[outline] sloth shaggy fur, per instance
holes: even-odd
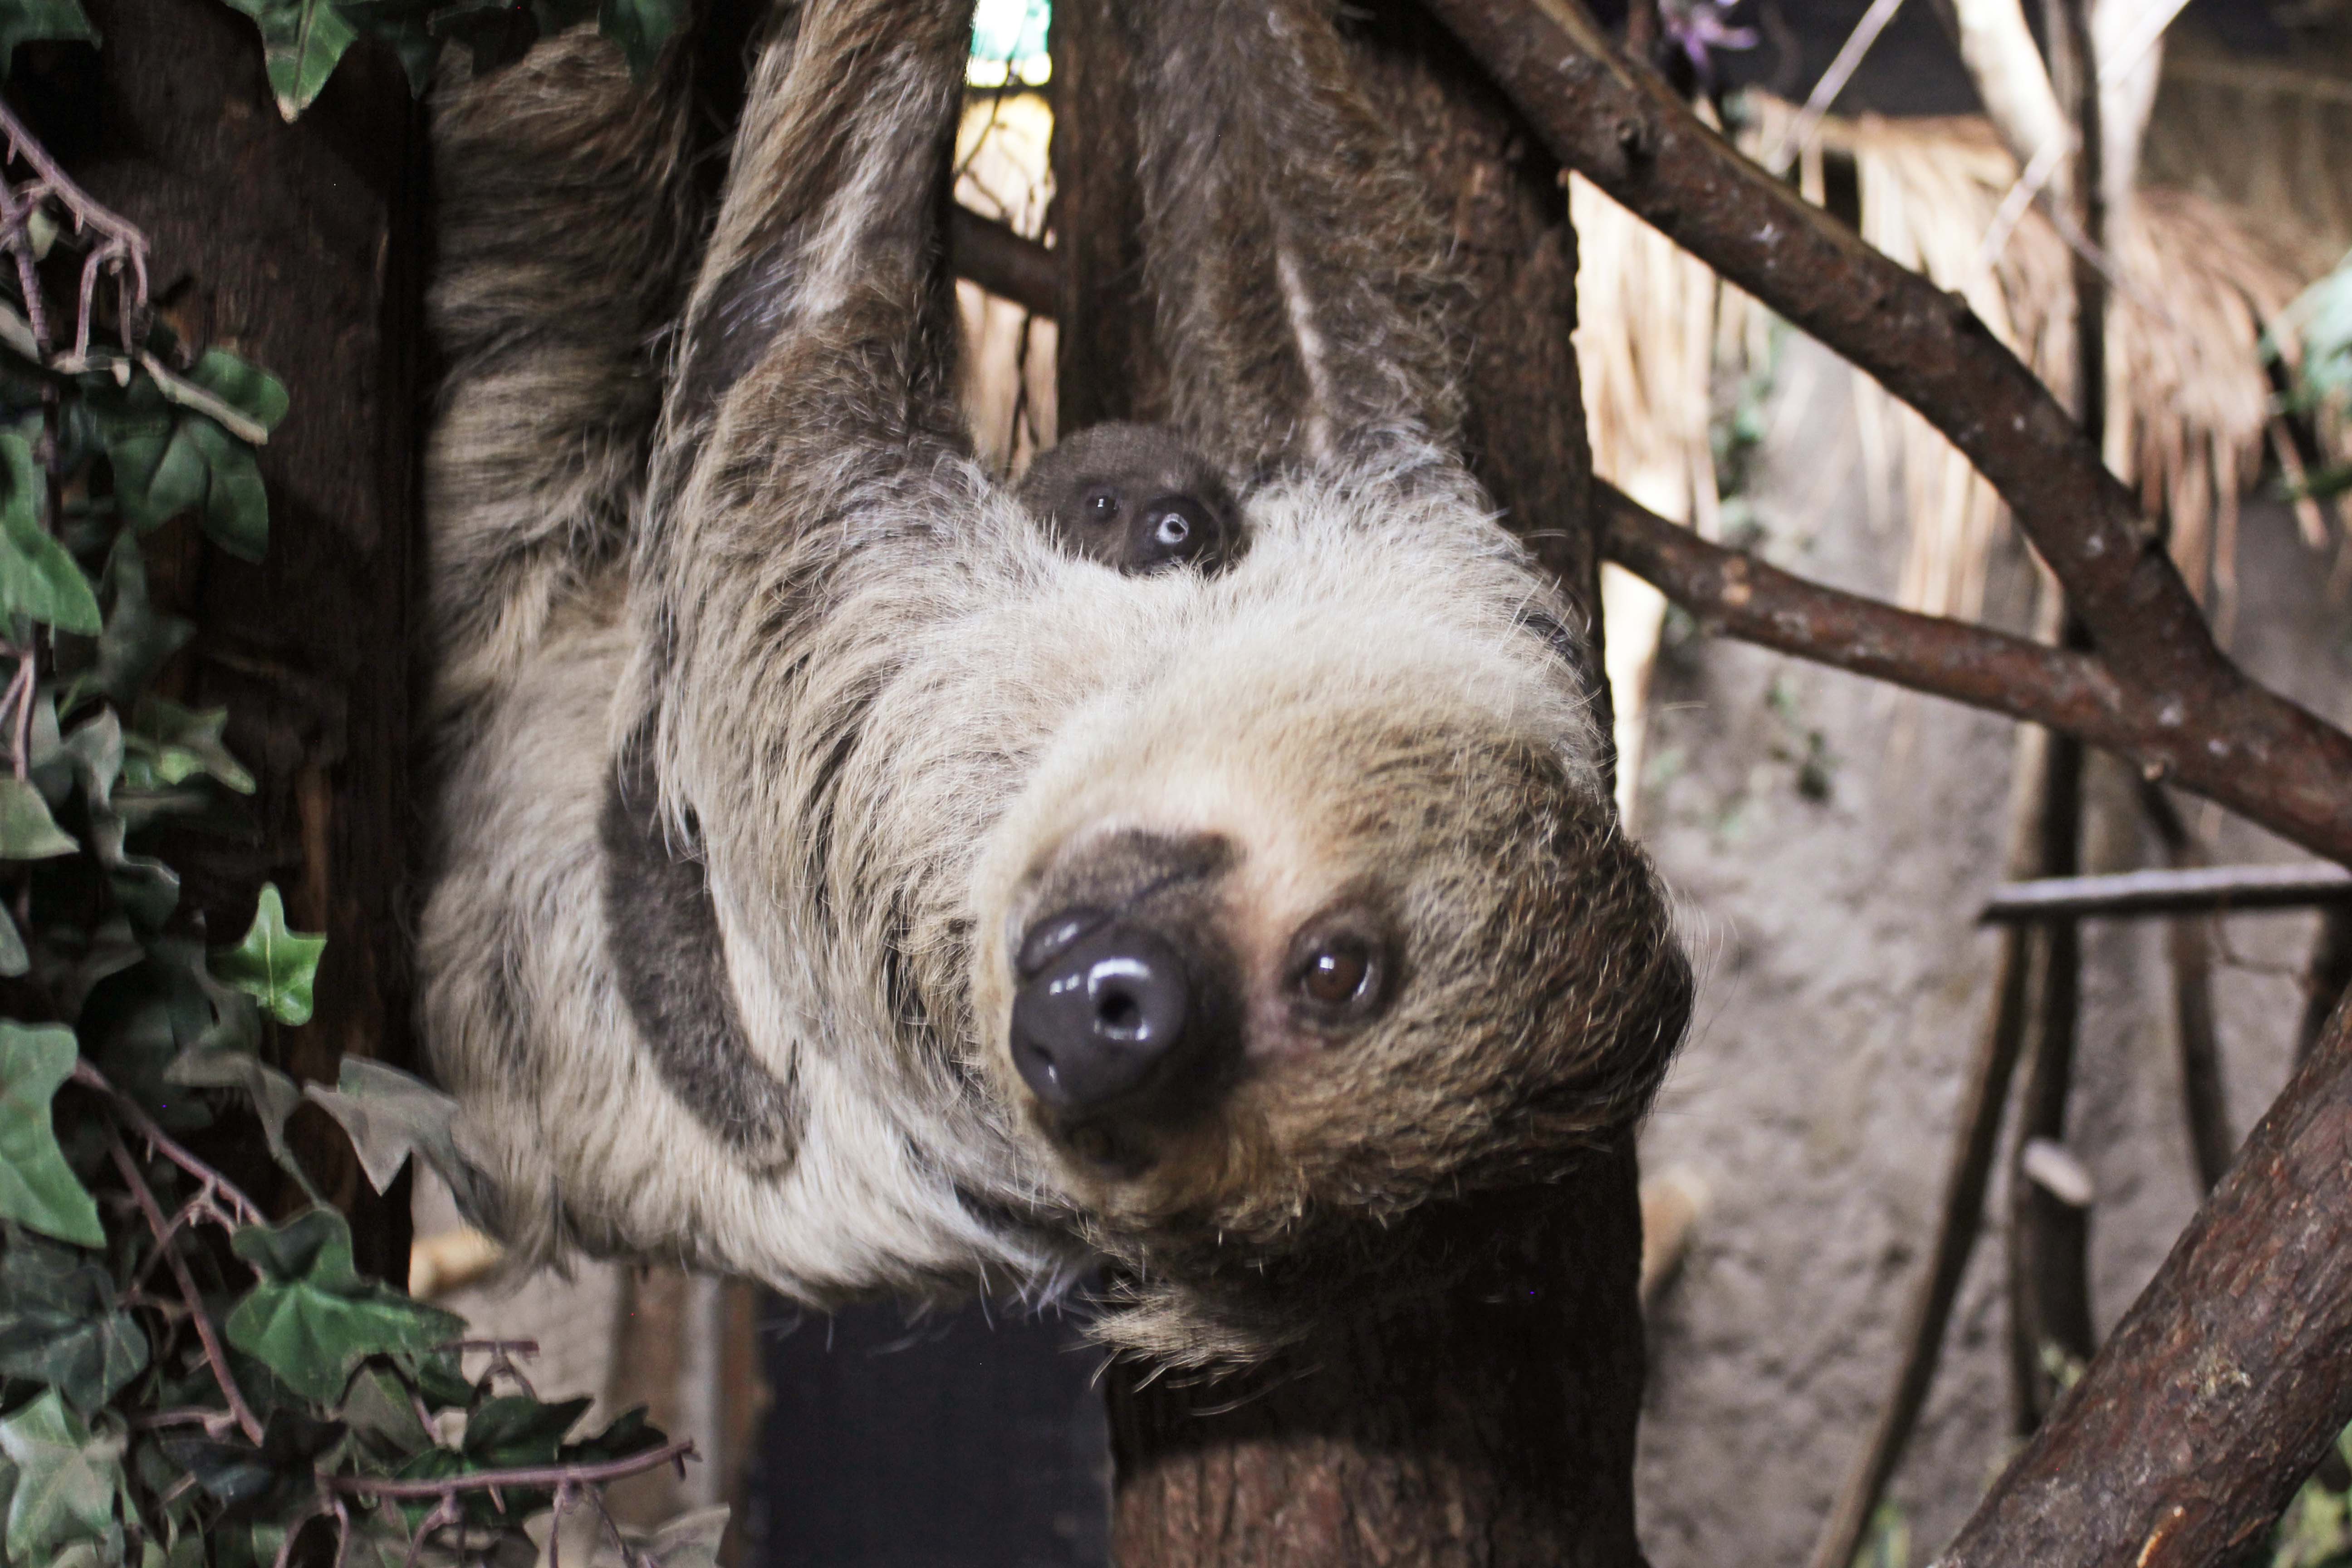
[[[1614,822],[1575,615],[1493,517],[1457,458],[1442,248],[1396,153],[1354,98],[1327,18],[1306,1],[1175,0],[1138,9],[1139,56],[1188,112],[1144,122],[1148,254],[1181,431],[1228,470],[1249,546],[1221,570],[1126,574],[1067,549],[971,458],[951,400],[951,324],[933,226],[970,21],[953,0],[809,0],[764,22],[719,191],[697,184],[703,64],[682,44],[642,89],[593,37],[566,34],[498,77],[444,82],[434,111],[443,247],[432,316],[450,372],[428,460],[441,793],[421,952],[425,1037],[486,1182],[485,1219],[530,1258],[577,1247],[744,1272],[818,1307],[879,1291],[1052,1296],[1106,1258],[1124,1281],[1102,1337],[1175,1363],[1253,1357],[1294,1339],[1335,1302],[1400,1286],[1393,1262],[1450,1199],[1546,1182],[1642,1113],[1685,1023],[1690,983],[1654,874]],[[1137,833],[1220,846],[1207,905],[1244,979],[1240,1047],[1213,1095],[1123,1128],[1117,1161],[1034,1100],[1008,1055],[1019,932],[1114,843]],[[1286,942],[1335,900],[1374,911],[1396,961],[1385,1010],[1341,1037],[1293,1029],[1278,1006]]]

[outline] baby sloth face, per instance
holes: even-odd
[[[1236,504],[1222,476],[1208,460],[1166,426],[1108,422],[1075,434],[1037,458],[1018,490],[1023,502],[1063,548],[1130,575],[1189,565],[1213,574],[1239,553],[1243,542]]]

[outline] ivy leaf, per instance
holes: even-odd
[[[16,1466],[16,1484],[9,1506],[5,1538],[9,1555],[21,1563],[49,1563],[53,1550],[82,1538],[103,1537],[113,1521],[114,1502],[123,1479],[120,1460],[123,1444],[118,1436],[95,1438],[52,1389],[0,1424],[0,1449]]]
[[[268,76],[281,115],[289,123],[316,99],[345,51],[359,35],[331,0],[228,0],[231,6],[254,19],[262,36]]]
[[[0,431],[0,464],[5,464],[9,492],[0,508],[0,614],[19,615],[73,632],[94,636],[102,628],[97,601],[87,577],[64,547],[47,532],[41,520],[47,510],[47,480],[35,460],[29,441],[16,430]]]
[[[232,1249],[262,1275],[225,1324],[229,1342],[263,1361],[299,1394],[321,1405],[336,1402],[353,1370],[369,1355],[420,1350],[456,1338],[464,1331],[464,1321],[360,1276],[353,1267],[350,1232],[342,1215],[329,1209],[312,1207],[276,1228],[247,1225],[232,1237]]]
[[[242,560],[259,561],[267,545],[267,496],[252,449],[209,416],[172,399],[152,377],[143,376],[98,416],[121,511],[141,531],[150,531],[180,513],[198,509],[205,531],[217,545]],[[281,383],[236,356],[216,350],[205,353],[185,379],[266,429],[284,416],[288,397]],[[322,0],[232,0],[262,26],[267,48],[277,23],[257,14],[265,11],[299,33],[303,9],[334,15]],[[278,85],[278,59],[274,52],[269,59],[273,88]],[[346,46],[352,36],[350,26],[336,17]]]
[[[264,1009],[281,1023],[293,1026],[306,1023],[313,1014],[316,971],[327,941],[322,935],[294,932],[286,926],[282,898],[273,883],[263,888],[252,925],[237,946],[213,953],[212,971],[220,980],[255,998]]]
[[[247,1504],[312,1480],[315,1460],[341,1439],[346,1429],[341,1422],[320,1421],[297,1410],[278,1409],[268,1416],[260,1446],[196,1436],[167,1436],[161,1443],[165,1454],[224,1504]]]
[[[105,576],[112,596],[92,667],[74,677],[60,703],[68,712],[92,695],[105,696],[121,708],[129,709],[162,667],[194,635],[194,626],[184,619],[156,612],[150,596],[143,556],[135,531],[127,530],[119,534],[110,552]]]
[[[30,965],[30,958],[12,914],[0,908],[0,977],[14,978],[26,973]]]
[[[414,1152],[454,1186],[462,1190],[471,1182],[471,1167],[458,1152],[453,1131],[459,1103],[408,1074],[365,1058],[344,1057],[335,1090],[310,1084],[303,1092],[334,1117],[346,1132],[373,1188],[383,1194]]]
[[[184,1087],[236,1089],[244,1091],[252,1104],[272,1156],[283,1164],[295,1168],[284,1138],[284,1123],[302,1101],[301,1090],[293,1079],[246,1050],[196,1047],[184,1051],[163,1071],[164,1081]]]
[[[366,1458],[383,1464],[394,1464],[434,1445],[434,1436],[420,1418],[406,1386],[394,1371],[379,1365],[363,1368],[349,1386],[339,1412],[355,1438],[355,1447]]]
[[[37,786],[8,774],[0,774],[0,859],[19,860],[43,859],[77,853],[80,847],[77,841],[58,828]]]
[[[593,1402],[584,1397],[548,1405],[526,1395],[515,1394],[491,1398],[468,1415],[461,1447],[469,1463],[485,1469],[546,1466],[554,1462],[564,1436]]]
[[[20,1236],[0,1258],[0,1374],[53,1386],[79,1411],[95,1412],[148,1365],[149,1343],[134,1317],[116,1308],[112,1280],[107,1272],[68,1250]]]
[[[93,1200],[66,1163],[54,1133],[50,1104],[58,1088],[71,1073],[78,1055],[71,1030],[55,1026],[34,1027],[0,1020],[0,1216],[79,1246],[102,1249],[107,1240]]]
[[[10,68],[16,46],[28,41],[79,41],[97,45],[101,37],[84,14],[79,0],[0,0],[0,72]]]
[[[122,771],[125,747],[120,722],[110,708],[78,728],[63,745],[83,789],[90,822],[91,846],[119,904],[143,930],[158,930],[177,906],[180,885],[179,875],[156,858],[129,854],[124,847],[128,826],[113,805],[113,791]]]
[[[252,795],[256,786],[252,776],[229,752],[222,740],[228,711],[225,709],[194,710],[160,698],[143,697],[137,702],[131,730],[124,738],[126,750],[124,782],[132,788],[149,789],[177,784],[200,774],[212,777],[236,793]]]

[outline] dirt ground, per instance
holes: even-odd
[[[1644,1138],[1645,1167],[1690,1169],[1712,1194],[1692,1256],[1655,1311],[1638,1484],[1643,1542],[1656,1568],[1802,1563],[1892,1379],[1899,1322],[1925,1262],[1963,1072],[1986,1012],[1996,938],[1974,924],[1974,911],[2000,877],[2012,729],[2007,722],[1672,626],[1656,683],[1641,806],[1645,837],[1680,898],[1703,977],[1700,1017]],[[2148,1279],[2196,1203],[2158,925],[2103,922],[2085,927],[2084,1016],[2069,1142],[2096,1181],[2092,1222],[2094,1314],[2104,1331]],[[1790,341],[1755,495],[1767,558],[1843,587],[1891,595],[1904,541],[1866,522],[1847,372],[1812,346]],[[1927,1412],[1892,1489],[1918,1564],[1956,1531],[2011,1447],[2000,1264],[2006,1190],[1998,1180]],[[2283,507],[2248,504],[2232,649],[2264,679],[2340,722],[2352,716],[2352,615],[2325,603],[2325,559],[2300,543]],[[2232,1127],[2242,1137],[2285,1079],[2315,917],[2274,915],[2228,920],[2215,984]],[[2094,772],[2087,870],[2155,863],[2116,768]],[[2302,852],[2184,801],[2223,861],[2304,859]],[[2032,568],[2013,545],[1996,564],[1987,618],[2018,628],[2028,620]]]

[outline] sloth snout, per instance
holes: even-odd
[[[1197,1013],[1194,974],[1176,940],[1141,922],[1082,910],[1060,911],[1035,923],[1023,944],[1020,965],[1023,981],[1013,1009],[1012,1048],[1016,1070],[1041,1101],[1059,1112],[1090,1112],[1150,1090],[1164,1068],[1183,1056],[1188,1026]]]

